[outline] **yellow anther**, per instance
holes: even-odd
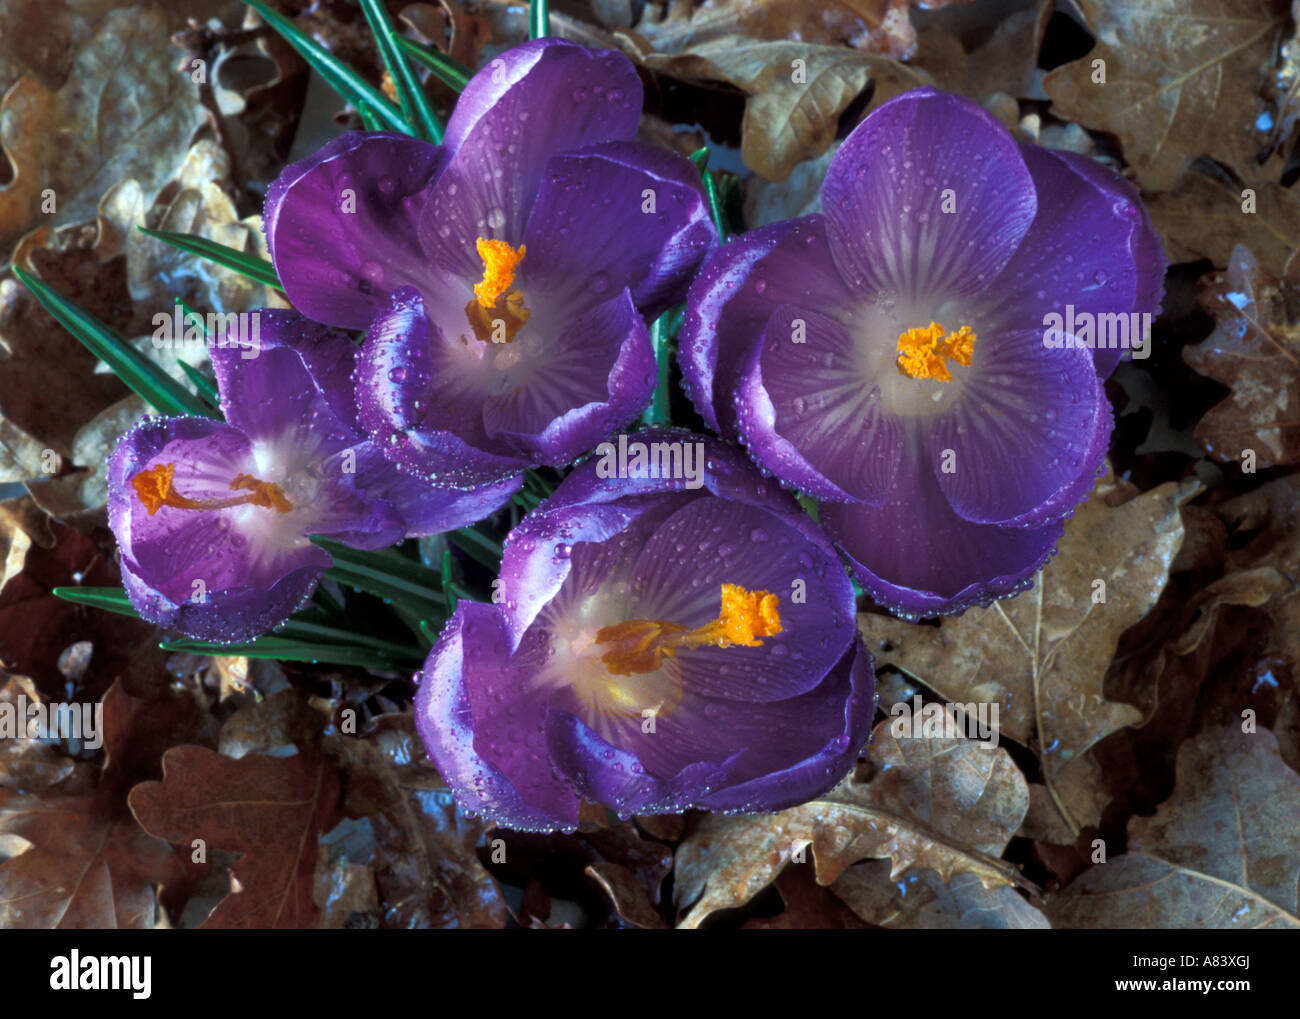
[[[465,309],[471,328],[478,339],[485,342],[510,343],[532,314],[524,303],[524,294],[518,290],[510,290],[516,270],[526,253],[526,246],[521,245],[517,250],[503,240],[478,238],[476,244],[477,250],[484,264],[483,280],[473,286],[474,298],[468,302]]]
[[[721,587],[721,603],[719,617],[696,629],[688,629],[680,624],[656,620],[630,620],[602,628],[596,635],[596,643],[610,647],[600,659],[611,674],[630,675],[649,672],[659,668],[665,656],[674,657],[678,649],[711,646],[723,648],[733,645],[756,647],[762,645],[762,639],[782,632],[777,596],[767,591],[750,591],[738,585],[724,583]]]
[[[973,349],[977,336],[969,326],[963,326],[955,333],[948,333],[940,323],[932,321],[929,326],[909,329],[900,335],[897,344],[897,365],[901,374],[914,379],[933,379],[946,382],[951,381],[953,377],[946,363],[946,358],[964,366],[972,364]]]
[[[477,251],[484,264],[483,280],[474,286],[474,293],[480,306],[486,309],[493,309],[501,295],[508,290],[513,281],[516,270],[526,253],[526,246],[522,245],[516,250],[504,240],[478,238],[476,244]]]

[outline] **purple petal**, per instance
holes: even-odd
[[[687,504],[660,525],[644,545],[632,571],[632,593],[624,610],[624,619],[659,619],[695,629],[718,617],[723,583],[737,584],[751,591],[768,591],[778,597],[782,632],[763,640],[760,646],[701,647],[681,650],[677,656],[683,686],[693,694],[711,698],[764,702],[793,698],[816,685],[839,658],[854,634],[854,600],[851,586],[832,550],[805,540],[801,534],[773,514],[752,505],[706,497]]]
[[[631,140],[636,134],[642,106],[642,85],[630,60],[615,51],[595,50],[553,38],[535,40],[506,51],[485,65],[465,88],[448,123],[444,146],[454,153],[420,220],[420,236],[427,254],[443,268],[466,279],[477,279],[483,271],[474,244],[476,238],[500,238],[516,246],[522,241],[529,212],[537,196],[545,167],[553,156],[612,140]]]
[[[904,617],[961,612],[969,606],[1009,595],[1027,586],[1051,553],[1064,528],[1059,519],[1038,527],[1004,527],[971,523],[956,515],[940,488],[928,460],[914,455],[905,457],[890,500],[882,505],[823,503],[820,508],[819,521],[850,560],[856,578],[878,603]]]
[[[635,142],[615,141],[551,159],[524,233],[528,253],[521,267],[520,287],[529,294],[536,285],[579,306],[603,299],[597,296],[630,288],[636,307],[651,319],[682,300],[694,269],[717,238],[697,169],[689,160],[659,148]]]
[[[868,734],[875,700],[870,656],[854,645],[844,653],[835,668],[807,693],[782,701],[755,704],[689,694],[674,709],[656,717],[653,733],[634,725],[624,728],[613,742],[604,739],[573,714],[556,713],[548,729],[548,744],[554,765],[586,797],[623,813],[668,813],[691,808],[772,812],[805,801],[833,787],[856,761]]]
[[[211,348],[210,354],[221,398],[221,407],[226,420],[252,439],[284,447],[284,461],[310,460],[324,451],[331,452],[352,444],[361,436],[357,429],[352,377],[358,349],[347,337],[291,311],[264,309],[254,312],[258,342],[250,347]]]
[[[823,216],[817,215],[764,227],[733,240],[710,254],[690,292],[679,342],[684,387],[706,423],[729,438],[738,434],[733,395],[772,314],[781,304],[813,305],[829,314],[855,315],[865,299],[847,289],[830,254]]]
[[[976,343],[972,369],[959,384],[964,386],[950,410],[931,420],[927,450],[938,484],[959,516],[976,523],[1035,525],[1068,512],[1092,490],[1108,444],[1112,422],[1111,409],[1087,348],[1047,348],[1040,330],[982,336]]]
[[[721,811],[775,811],[806,802],[831,789],[847,774],[862,753],[870,732],[876,697],[872,657],[856,641],[818,687],[798,698],[767,706],[779,712],[780,725],[764,724],[762,714],[757,712],[743,742],[745,752],[730,763],[727,782],[698,800],[700,808]]]
[[[482,423],[482,408],[488,393],[485,370],[475,358],[482,359],[487,346],[474,339],[474,347],[449,339],[429,323],[422,298],[410,288],[396,292],[391,307],[375,319],[358,360],[355,384],[359,423],[391,460],[441,487],[467,489],[516,477],[526,464],[525,459],[509,447],[488,437]]]
[[[1135,308],[1139,268],[1132,249],[1139,234],[1151,235],[1136,195],[1125,195],[1118,185],[1123,183],[1100,176],[1109,172],[1093,161],[1027,145],[1021,147],[1041,197],[1038,214],[1016,253],[986,294],[987,309],[975,316],[983,329],[1014,332],[1035,327],[1046,332],[1051,316],[1066,317],[1068,305],[1075,314],[1124,316],[1126,338],[1129,312]],[[1122,349],[1095,349],[1098,371],[1105,376],[1119,360]],[[1150,281],[1144,279],[1143,284],[1150,291]]]
[[[1135,299],[1131,309],[1115,308],[1111,310],[1130,310],[1139,314],[1158,315],[1164,293],[1164,279],[1169,263],[1160,238],[1136,189],[1126,180],[1109,168],[1088,157],[1072,153],[1052,151],[1052,155],[1066,163],[1074,172],[1105,194],[1110,204],[1108,216],[1131,224],[1132,230],[1127,247],[1131,261],[1136,268]],[[1093,350],[1098,373],[1104,379],[1108,377],[1125,353],[1121,348]],[[1100,271],[1109,274],[1110,270],[1103,267]]]
[[[490,439],[509,442],[532,462],[562,466],[636,418],[650,402],[656,378],[655,354],[644,322],[627,290],[575,318],[548,329],[546,323],[529,324],[514,343],[493,346],[511,348],[488,353],[498,362],[507,357],[517,362],[501,372],[494,386],[500,391],[483,404],[483,421]]]
[[[412,285],[427,293],[439,291],[447,285],[423,257],[416,229],[430,186],[448,157],[444,149],[401,135],[381,132],[353,133],[337,138],[306,159],[287,167],[269,189],[264,212],[266,238],[279,279],[293,305],[311,318],[339,327],[362,330],[387,304],[390,293],[399,286]]]
[[[774,312],[737,393],[738,420],[742,436],[757,460],[783,481],[821,500],[882,502],[896,475],[903,448],[902,427],[898,418],[885,410],[879,389],[865,372],[857,335],[875,312],[868,306],[850,325],[814,311],[785,304]]]
[[[1034,183],[1016,142],[1002,124],[972,101],[927,87],[909,91],[879,106],[850,134],[832,160],[821,190],[831,248],[846,280],[867,293],[889,295],[919,306],[918,319],[933,302],[981,293],[1009,261],[1034,218],[1037,205]]]
[[[462,601],[447,623],[425,664],[415,703],[417,728],[431,760],[463,806],[497,823],[519,830],[571,829],[577,826],[579,801],[566,784],[554,775],[546,755],[544,729],[546,710],[544,695],[527,695],[527,672],[510,666],[500,614],[492,605]]]

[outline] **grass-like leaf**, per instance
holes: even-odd
[[[462,92],[475,71],[438,50],[425,46],[402,36],[396,36],[396,42],[407,54],[425,66],[440,80],[457,92]]]
[[[500,544],[471,527],[467,527],[450,532],[446,537],[459,548],[494,574],[500,570],[502,548]]]
[[[272,263],[257,256],[252,256],[226,245],[193,235],[166,231],[159,231],[139,226],[138,230],[150,236],[187,252],[209,260],[233,271],[238,272],[258,282],[284,292]]]
[[[414,125],[377,89],[371,85],[354,70],[296,27],[291,20],[259,0],[243,0],[251,7],[295,49],[342,97],[355,106],[363,102],[391,129],[413,136],[418,135]]]
[[[54,596],[67,601],[131,617],[140,618],[122,587],[57,587],[51,590]]]
[[[49,285],[17,266],[12,266],[13,272],[32,292],[43,307],[70,333],[114,371],[125,384],[161,413],[167,415],[191,415],[215,417],[220,416],[200,398],[186,389],[149,358],[135,349],[119,334],[97,318],[81,309]]]
[[[719,233],[720,240],[724,242],[728,239],[728,232],[716,182],[712,173],[708,168],[710,152],[709,148],[705,146],[693,153],[690,158],[695,164],[701,175],[709,206],[711,216]]]
[[[550,35],[549,5],[548,0],[530,0],[530,12],[529,19],[530,39],[536,39],[546,37]]]
[[[673,356],[668,325],[671,315],[671,310],[655,319],[650,328],[650,337],[657,365],[657,379],[651,403],[642,416],[643,422],[648,425],[661,425],[670,423],[670,384],[672,360]]]
[[[360,0],[362,8],[374,34],[382,59],[394,83],[404,116],[417,127],[422,137],[434,143],[442,143],[443,128],[415,74],[398,44],[396,33],[381,0]]]
[[[411,649],[411,654],[396,658],[385,655],[371,648],[300,640],[277,635],[266,635],[247,643],[226,645],[183,638],[164,642],[159,645],[163,650],[176,653],[233,656],[354,666],[383,671],[403,672],[421,664],[422,658],[415,649]]]

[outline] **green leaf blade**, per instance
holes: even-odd
[[[15,276],[28,287],[41,305],[72,335],[97,357],[105,362],[124,383],[163,415],[220,417],[202,399],[187,390],[150,359],[136,350],[119,334],[97,318],[81,309],[48,284],[17,266],[12,266]]]

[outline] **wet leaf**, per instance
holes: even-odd
[[[749,95],[742,127],[742,157],[754,171],[771,180],[785,180],[798,162],[821,155],[835,138],[839,116],[870,83],[873,87],[871,107],[930,80],[925,73],[886,57],[835,46],[816,46],[796,42],[762,41],[732,35],[697,44],[675,55],[650,54],[642,61],[648,68],[688,80],[729,82]]]
[[[958,874],[946,883],[931,869],[911,869],[892,879],[887,864],[876,860],[851,866],[830,889],[851,907],[857,915],[875,925],[900,929],[1045,929],[1051,927],[1046,916],[1009,885],[986,889],[974,874]]]
[[[1234,726],[1208,729],[1179,749],[1174,792],[1152,817],[1133,817],[1129,823],[1128,852],[1086,871],[1063,892],[1048,899],[1047,910],[1054,926],[1101,928],[1161,927],[1166,928],[1300,928],[1300,836],[1294,820],[1300,815],[1300,777],[1280,760],[1276,738],[1267,729],[1248,734]]]
[[[676,903],[690,910],[680,926],[697,927],[716,911],[743,906],[810,846],[819,884],[833,884],[851,864],[863,859],[890,859],[892,878],[913,867],[930,868],[947,880],[965,872],[991,888],[1016,882],[1015,868],[997,859],[1028,810],[1028,790],[1023,776],[1004,750],[961,739],[895,739],[886,721],[877,726],[869,757],[877,772],[867,784],[849,777],[824,796],[797,807],[770,814],[728,816],[708,814],[676,850]]]
[[[1216,320],[1216,330],[1203,342],[1183,349],[1183,359],[1195,370],[1231,388],[1232,393],[1199,421],[1195,434],[1210,455],[1219,460],[1242,464],[1246,449],[1252,451],[1257,470],[1300,462],[1300,286],[1288,279],[1278,279],[1262,269],[1249,250],[1241,246],[1234,251],[1227,272],[1210,274],[1200,279],[1200,303]]]
[[[1068,522],[1056,553],[1026,593],[943,621],[939,627],[917,625],[874,613],[858,617],[860,630],[879,666],[894,665],[949,702],[998,705],[1000,733],[1032,748],[1041,760],[1046,794],[1064,826],[1073,834],[1098,820],[1099,809],[1087,786],[1071,776],[1091,746],[1108,734],[1142,718],[1135,706],[1107,701],[1101,686],[1122,632],[1145,615],[1161,593],[1184,535],[1178,507],[1198,492],[1197,482],[1169,483],[1113,508],[1104,501],[1115,485],[1109,474]]]
[[[1255,166],[1262,139],[1254,123],[1264,108],[1257,91],[1265,69],[1271,67],[1286,20],[1285,5],[1274,0],[1076,0],[1097,44],[1088,54],[1049,73],[1043,83],[1057,116],[1116,135],[1143,191],[1164,191],[1173,188],[1183,168],[1196,157],[1207,156],[1245,173]],[[1098,82],[1097,60],[1104,61],[1105,83]]]
[[[343,766],[343,811],[351,817],[368,818],[376,836],[373,867],[384,911],[383,926],[399,928],[504,927],[508,913],[499,887],[476,856],[477,847],[486,842],[484,823],[464,815],[428,760],[409,714],[380,715],[362,736],[332,734],[326,742]]]

